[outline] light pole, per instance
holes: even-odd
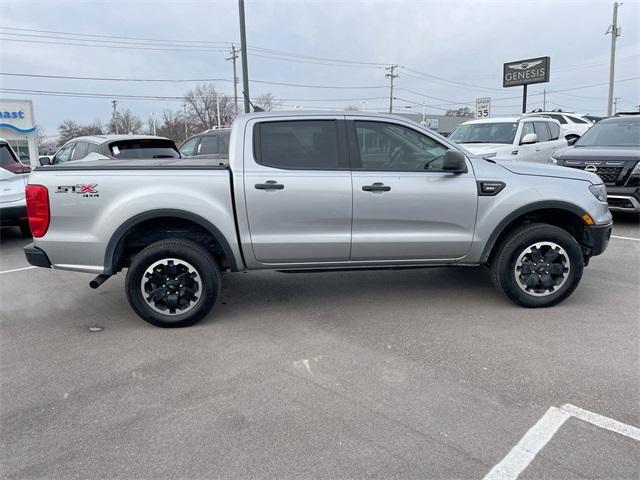
[[[617,24],[617,20],[618,8],[622,3],[616,1],[613,5],[613,21],[605,35],[611,33],[611,46],[610,61],[609,82],[608,103],[607,108],[608,116],[611,116],[614,102],[614,81],[615,61],[616,43],[617,37],[621,36],[621,31]]]
[[[156,136],[157,136],[156,122],[156,112],[153,112],[151,113],[152,117],[152,121],[153,135]]]
[[[360,102],[361,106],[361,111],[366,111],[366,109],[367,101],[362,101]]]
[[[245,21],[244,0],[238,0],[239,4],[240,37],[241,39],[241,58],[242,64],[243,86],[244,108],[245,113],[250,113],[250,95],[249,91],[248,68],[247,54],[246,33]]]

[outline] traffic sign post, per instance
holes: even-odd
[[[476,98],[476,106],[475,117],[476,119],[483,118],[489,118],[491,115],[491,97],[485,97],[483,98]]]

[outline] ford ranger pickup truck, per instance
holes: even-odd
[[[495,161],[471,155],[453,142],[401,117],[359,113],[263,112],[238,117],[232,127],[228,162],[196,158],[81,161],[35,168],[26,189],[29,223],[35,240],[24,249],[29,262],[36,266],[97,274],[90,284],[95,289],[110,276],[126,269],[126,295],[132,307],[141,318],[162,328],[192,325],[210,312],[220,293],[222,272],[270,269],[286,272],[450,266],[489,266],[494,284],[512,300],[525,307],[547,307],[563,301],[575,290],[590,258],[605,251],[613,225],[602,180],[592,173],[549,165]]]

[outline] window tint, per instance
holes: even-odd
[[[77,160],[82,159],[86,157],[88,153],[89,144],[87,142],[79,141],[78,143],[77,141],[75,148],[72,153],[71,160]]]
[[[495,143],[512,144],[516,135],[517,127],[517,123],[502,123],[490,122],[488,123],[464,123],[457,126],[449,137],[457,143]]]
[[[7,144],[0,144],[0,166],[2,166],[11,164],[18,163],[18,160],[12,154]]]
[[[54,162],[55,164],[62,163],[66,162],[70,160],[72,151],[75,144],[76,143],[72,143],[66,146],[56,154],[54,158]]]
[[[443,165],[443,158],[447,148],[429,137],[403,126],[384,123],[355,121],[362,170],[390,171],[412,171],[441,170]]]
[[[200,139],[200,137],[194,137],[184,142],[180,148],[180,152],[185,156],[193,156],[195,153],[195,149]]]
[[[539,122],[534,122],[534,128],[538,138],[538,142],[545,142],[550,140],[550,135],[549,131],[547,127],[548,122]]]
[[[216,154],[220,153],[219,150],[219,139],[217,135],[207,135],[202,137],[201,136],[201,141],[198,150],[198,155],[211,154]]]
[[[179,154],[172,140],[158,139],[135,139],[131,140],[125,140],[114,142],[109,145],[109,150],[111,155],[116,158],[123,159],[146,159],[169,158],[179,158]]]
[[[560,135],[560,126],[554,122],[548,122],[547,125],[549,128],[551,136],[551,140],[558,140]]]
[[[532,133],[536,133],[534,129],[533,122],[523,122],[522,130],[520,138],[520,142],[521,142],[525,135]]]
[[[588,122],[580,118],[571,116],[567,116],[567,120],[568,118],[571,122],[581,124],[588,124]]]
[[[555,114],[547,114],[549,117],[559,121],[562,124],[566,124],[568,123],[564,116],[563,115]]]
[[[321,170],[338,169],[340,166],[338,148],[338,133],[336,121],[314,120],[298,121],[266,122],[259,124],[258,142],[256,146],[257,162],[263,165],[286,169],[314,169]]]

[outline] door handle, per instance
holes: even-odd
[[[375,192],[379,191],[382,192],[390,191],[392,187],[388,186],[386,186],[382,183],[380,182],[376,182],[371,185],[366,185],[362,186],[362,190],[364,191]]]
[[[280,184],[273,180],[269,180],[264,183],[260,184],[255,184],[255,188],[261,190],[280,190],[284,189],[284,185]]]

